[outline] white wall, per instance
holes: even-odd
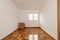
[[[17,7],[15,7],[15,5],[13,3],[11,3],[11,1],[8,0],[0,0],[0,39],[4,38],[7,34],[10,34],[13,31],[18,28],[18,21],[20,21],[20,22],[25,22],[26,25],[26,27],[31,26],[31,25],[34,26],[35,25],[36,26],[40,25],[38,24],[39,22],[37,21],[35,22],[35,24],[32,25],[32,23],[30,23],[30,22],[32,22],[32,21],[29,21],[27,19],[28,18],[28,15],[27,14],[31,12],[33,13],[36,13],[36,12],[39,13],[38,11],[33,11],[33,12],[30,10],[30,11],[29,10],[28,11],[27,10],[25,11],[25,10],[20,10],[20,16],[19,16],[18,12],[19,13],[19,11]],[[54,37],[55,39],[57,39],[57,9],[56,9],[57,7],[56,7],[57,5],[56,5],[57,3],[56,4],[57,0],[47,0],[47,2],[46,5],[44,6],[44,8],[42,8],[42,10],[40,11],[40,24],[42,29],[43,28],[46,32],[49,33],[52,37]],[[28,24],[29,22],[30,24]],[[21,17],[19,18],[19,17]],[[20,19],[20,20],[19,20]],[[36,25],[35,25],[36,24]]]
[[[18,15],[19,16],[18,12],[19,14],[18,9],[19,8],[15,7],[15,5],[9,0],[0,0],[0,40],[5,37],[5,36],[9,34],[13,31],[18,28],[18,17],[19,19]]]
[[[39,10],[20,10],[20,23],[25,23],[26,27],[39,27],[40,23],[39,25],[39,20],[35,21],[33,21],[29,20],[29,14],[31,14],[38,13],[39,15]]]
[[[43,29],[53,37],[57,40],[57,0],[47,0],[47,1],[43,8],[42,9],[41,11],[40,9],[40,24],[42,29]]]

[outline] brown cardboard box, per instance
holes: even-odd
[[[25,24],[23,23],[19,23],[19,29],[26,27],[25,26]]]

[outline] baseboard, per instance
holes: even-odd
[[[33,26],[24,26],[27,27],[31,27]],[[38,27],[39,26],[35,26],[33,27]]]
[[[9,35],[13,32],[19,28],[17,27],[15,27],[15,28],[5,35],[0,39],[1,40],[8,36]]]
[[[52,38],[56,40],[49,32],[47,32],[44,28],[40,27],[44,32]]]

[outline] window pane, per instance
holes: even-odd
[[[33,40],[33,35],[31,33],[29,36],[29,40]]]
[[[34,20],[38,20],[38,14],[34,14]]]
[[[29,20],[33,20],[33,14],[29,14]]]

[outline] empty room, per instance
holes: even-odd
[[[60,8],[58,7],[57,9],[57,5],[60,6],[57,4],[59,4],[60,4],[60,3],[59,3],[57,3],[57,0],[0,0],[0,40],[60,40],[59,37],[60,39],[60,34],[59,36],[60,32],[59,34],[60,30],[59,32],[60,26],[59,28],[60,21],[59,17],[60,18],[59,14],[60,10],[58,13],[57,10],[58,9]]]

